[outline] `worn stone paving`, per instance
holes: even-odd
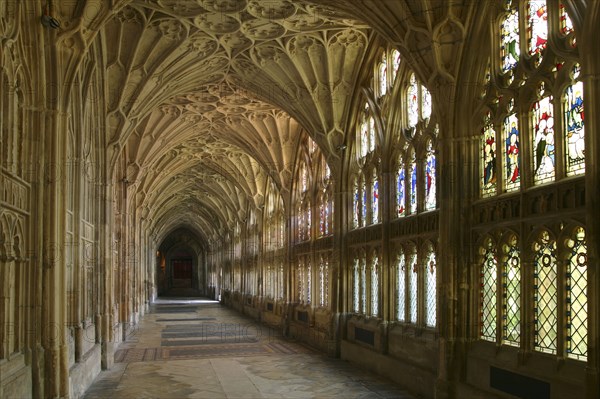
[[[115,353],[115,365],[109,370],[103,371],[85,394],[85,399],[106,398],[391,398],[411,399],[412,395],[390,382],[341,360],[327,357],[301,344],[287,340],[275,331],[214,302],[206,300],[176,299],[161,299],[151,307],[150,311]]]

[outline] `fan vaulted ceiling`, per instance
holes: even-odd
[[[69,10],[67,4],[59,5],[61,14],[79,15],[79,24],[67,40],[88,44],[100,38],[104,45],[105,80],[108,86],[107,111],[107,129],[113,154],[114,178],[127,182],[132,211],[140,212],[160,238],[181,225],[192,228],[207,241],[220,237],[238,220],[245,220],[249,206],[260,208],[268,181],[277,186],[287,203],[291,183],[296,146],[303,129],[314,139],[335,170],[341,154],[336,149],[346,141],[345,129],[362,62],[374,37],[372,27],[405,54],[424,80],[453,79],[466,19],[470,18],[474,1],[417,1],[397,0],[383,1],[193,0],[142,0],[105,2],[89,1],[85,8]]]

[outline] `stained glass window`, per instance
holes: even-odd
[[[511,191],[518,190],[520,186],[520,143],[517,114],[513,113],[504,119],[503,126],[503,135],[505,143],[505,154],[506,158],[505,177],[505,187],[506,191]]]
[[[423,86],[421,86],[421,115],[423,119],[427,119],[431,116],[432,110],[432,100],[430,92]]]
[[[529,55],[540,54],[546,46],[548,38],[548,25],[547,21],[548,17],[546,5],[546,1],[542,0],[533,0],[528,2],[528,29],[529,51]]]
[[[517,237],[513,235],[509,237],[504,247],[505,255],[502,276],[502,326],[503,330],[502,335],[503,343],[509,345],[518,346],[520,342],[520,331],[521,311],[520,302],[521,297],[520,254],[518,244]]]
[[[410,75],[408,91],[407,92],[407,101],[408,119],[408,123],[410,127],[415,127],[419,119],[419,87],[414,73]]]
[[[415,323],[417,322],[417,306],[418,284],[418,278],[417,255],[415,254],[410,254],[409,275],[409,287],[410,291],[409,302],[410,322]]]
[[[379,183],[376,169],[374,170],[372,178],[373,194],[371,207],[372,209],[372,223],[375,224],[379,223]]]
[[[405,320],[406,306],[406,263],[404,254],[401,250],[398,255],[397,262],[397,293],[396,300],[397,318],[400,322]]]
[[[396,50],[393,50],[392,53],[393,73],[393,80],[395,80],[395,78],[398,72],[400,66],[401,58],[400,52]]]
[[[587,247],[585,239],[585,230],[581,227],[576,230],[573,238],[567,241],[567,246],[570,250],[570,255],[568,261],[566,276],[566,320],[567,340],[566,351],[568,357],[580,360],[587,360],[587,339],[588,335],[587,320],[587,268],[588,262],[587,251]]]
[[[327,199],[326,192],[323,192],[321,195],[319,207],[319,228],[320,236],[324,236],[328,234],[327,227],[328,227],[327,218]]]
[[[492,241],[488,240],[485,245],[483,251],[483,262],[481,268],[480,281],[480,335],[482,339],[494,342],[496,341],[496,336],[497,306],[496,302],[497,282],[497,265],[498,263],[495,248]]]
[[[355,313],[360,313],[360,263],[359,258],[354,258],[353,273],[353,308]]]
[[[502,71],[507,72],[513,69],[519,60],[519,22],[518,11],[515,9],[509,9],[507,14],[502,21],[500,30],[501,34],[501,49]],[[507,3],[510,7],[510,2]]]
[[[436,308],[437,296],[436,263],[436,258],[434,250],[430,249],[425,258],[425,267],[426,291],[426,325],[432,327],[436,327]]]
[[[415,154],[414,149],[411,149],[410,156],[410,163],[409,167],[410,179],[410,213],[416,213],[417,207],[417,173],[416,158]]]
[[[388,53],[384,52],[381,59],[379,66],[379,94],[380,96],[384,96],[387,92],[387,85],[388,87],[387,78],[387,54]]]
[[[354,181],[353,188],[354,192],[353,199],[353,225],[354,229],[359,227],[360,212],[360,198],[359,183],[357,178],[355,178]]]
[[[431,210],[435,209],[437,205],[436,194],[436,158],[432,141],[428,139],[426,156],[425,165],[424,181],[425,191],[425,210]]]
[[[304,281],[304,267],[303,263],[301,259],[298,260],[297,277],[296,275],[297,281],[297,301],[301,303],[305,302]]]
[[[367,209],[368,193],[367,186],[366,182],[364,178],[362,178],[361,185],[362,202],[361,221],[360,225],[362,227],[366,226],[367,216]]]
[[[405,174],[406,174],[404,161],[402,155],[399,159],[397,176],[396,189],[397,213],[398,217],[405,216],[406,214],[406,181]]]
[[[557,277],[556,254],[556,242],[551,239],[548,231],[543,231],[538,241],[534,243],[535,260],[534,283],[534,348],[538,351],[555,354],[557,347]]]
[[[552,97],[548,96],[534,103],[532,107],[531,115],[533,134],[534,181],[536,183],[545,183],[553,180],[555,173],[555,152],[554,129],[554,123]]]
[[[567,175],[577,175],[585,172],[585,153],[584,130],[583,86],[582,82],[577,82],[567,87],[564,97],[564,104],[565,110],[564,117],[565,133],[566,131],[565,143],[567,158]],[[578,76],[578,65],[576,70]]]
[[[378,256],[375,251],[372,256],[371,263],[371,290],[370,294],[371,298],[371,315],[375,317],[379,315],[379,261]]]
[[[312,270],[310,258],[307,258],[306,261],[307,266],[306,267],[306,277],[307,275],[306,282],[306,303],[309,304],[312,302]]]
[[[482,130],[482,162],[481,166],[482,174],[482,196],[489,196],[496,193],[497,180],[496,171],[496,161],[497,163],[496,154],[496,133],[491,122],[490,114],[489,111],[484,119],[484,126]]]
[[[328,297],[329,293],[328,290],[328,286],[329,266],[327,258],[322,256],[320,260],[321,260],[319,267],[319,290],[320,306],[323,307],[328,306]]]
[[[568,35],[570,33],[574,30],[572,22],[565,9],[565,7],[563,3],[561,1],[560,6],[560,27],[561,31],[564,35]]]

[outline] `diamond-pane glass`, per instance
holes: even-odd
[[[548,96],[534,103],[532,108],[531,115],[533,134],[534,179],[535,183],[546,183],[554,180],[555,172],[555,156],[554,123],[552,97]]]
[[[360,282],[361,286],[361,313],[363,314],[367,314],[367,299],[366,295],[367,295],[366,266],[366,257],[363,256],[361,259],[361,266],[360,264],[361,270]]]
[[[375,253],[372,258],[371,273],[371,316],[379,316],[379,262],[378,257]]]
[[[548,17],[546,3],[544,0],[533,0],[528,2],[528,30],[529,50],[529,54],[532,55],[537,53],[541,53],[546,46],[548,38],[548,25],[547,21]]]
[[[418,282],[417,258],[416,254],[410,255],[409,274],[409,279],[410,293],[409,300],[410,322],[415,323],[417,322],[417,305],[418,285],[417,280]]]
[[[425,265],[426,291],[426,325],[432,327],[436,327],[436,314],[437,292],[437,288],[436,269],[437,269],[435,252],[431,251],[427,256]]]
[[[488,113],[485,119],[485,124],[482,133],[482,161],[481,165],[482,171],[482,196],[485,197],[496,194],[497,177],[496,176],[496,150],[496,133],[490,119],[490,114]]]
[[[512,70],[516,65],[519,59],[519,19],[517,10],[511,9],[508,13],[501,24],[501,49],[502,71],[505,72]]]
[[[480,313],[480,326],[481,328],[480,335],[482,339],[494,342],[496,341],[497,315],[497,304],[496,300],[497,286],[497,257],[492,243],[488,243],[485,249],[480,277],[481,281],[480,286],[480,304],[481,308]]]
[[[576,233],[573,239],[569,241],[569,246],[571,250],[566,277],[566,311],[567,342],[566,345],[567,357],[582,360],[587,360],[587,354],[588,350],[587,343],[588,333],[587,322],[588,318],[587,305],[587,248],[585,240],[585,232],[583,228],[579,228]]]
[[[516,237],[512,236],[509,240],[506,249],[505,259],[503,267],[502,278],[502,343],[519,347],[520,339],[520,335],[521,307],[520,303],[521,295],[520,254]]]
[[[354,313],[360,313],[360,262],[358,258],[355,258],[353,268],[353,307]]]
[[[565,143],[567,158],[567,175],[577,175],[585,172],[585,153],[584,130],[584,115],[583,92],[583,82],[577,82],[569,87],[565,90],[564,101],[565,110],[564,117],[565,133],[566,131]]]
[[[506,191],[514,191],[519,189],[520,185],[520,142],[517,116],[514,113],[505,118],[503,125],[503,136],[505,143],[505,154],[506,158],[505,175],[505,187]]]
[[[406,305],[406,263],[404,253],[401,252],[398,256],[397,273],[397,296],[396,298],[397,302],[396,306],[397,312],[397,319],[400,321],[405,321]]]
[[[554,354],[556,353],[557,343],[557,277],[556,254],[556,242],[550,239],[548,232],[543,232],[540,238],[534,245],[535,255],[534,290],[534,327],[535,331],[534,340],[534,348],[539,351]]]
[[[436,209],[437,205],[436,194],[436,169],[437,169],[435,152],[434,151],[432,140],[428,140],[427,149],[425,165],[425,210],[432,210]]]

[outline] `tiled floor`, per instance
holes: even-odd
[[[389,382],[340,360],[327,357],[297,343],[286,340],[273,331],[214,302],[170,299],[158,300],[143,320],[140,325],[119,348],[115,356],[115,365],[111,370],[103,371],[87,392],[85,398],[307,398],[413,398],[407,392]]]

